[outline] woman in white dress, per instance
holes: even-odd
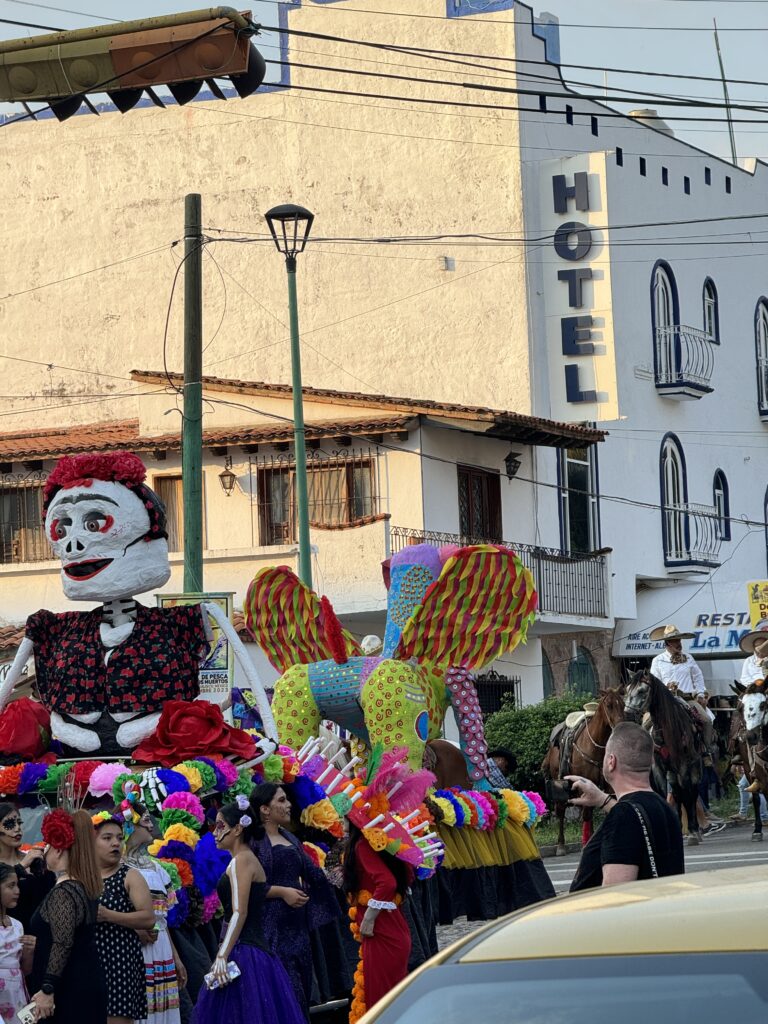
[[[151,816],[139,803],[131,802],[131,820],[125,824],[126,842],[125,863],[140,872],[147,882],[152,894],[155,913],[155,927],[151,930],[140,930],[146,973],[148,1016],[144,1021],[137,1021],[136,1024],[180,1024],[179,988],[186,985],[186,973],[170,937],[167,925],[168,913],[175,900],[170,877],[161,864],[149,855],[147,848],[153,840],[152,832],[153,824]]]

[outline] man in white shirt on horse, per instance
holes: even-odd
[[[650,639],[657,642],[662,640],[665,644],[665,650],[653,659],[650,671],[672,691],[688,703],[689,708],[701,723],[707,749],[712,746],[713,732],[711,719],[696,698],[706,692],[703,674],[692,656],[682,651],[682,640],[693,639],[695,634],[681,632],[674,624],[665,624],[650,631]]]

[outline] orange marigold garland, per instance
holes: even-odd
[[[354,1024],[366,1013],[363,958],[360,929],[357,919],[358,915],[358,907],[353,905],[349,908],[350,929],[354,939],[360,944],[360,950],[358,964],[353,977],[352,1001],[350,1007],[349,1024]],[[360,893],[360,897],[367,894]]]

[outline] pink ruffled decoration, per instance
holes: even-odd
[[[227,784],[227,788],[235,784],[238,780],[239,776],[237,767],[228,759],[223,758],[215,761],[216,769],[224,778]]]
[[[548,813],[548,809],[546,803],[538,793],[530,791],[524,791],[524,795],[530,799],[534,805],[538,816],[542,817]]]
[[[90,778],[88,787],[88,791],[91,796],[98,797],[110,795],[111,797],[114,784],[118,776],[131,771],[124,763],[117,763],[104,763],[95,769]]]
[[[203,923],[208,923],[214,917],[220,906],[220,901],[217,893],[214,891],[206,897],[204,899],[202,918]]]
[[[489,799],[480,791],[471,791],[472,798],[481,806],[483,813],[483,817],[482,830],[490,830],[494,828],[498,817],[496,809]]]
[[[179,809],[188,813],[194,817],[201,823],[205,820],[205,815],[202,803],[197,796],[190,792],[176,792],[169,795],[163,803],[162,810]]]

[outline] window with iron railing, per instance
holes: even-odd
[[[757,374],[758,408],[760,415],[764,417],[768,416],[768,302],[761,299],[757,307],[755,317],[755,337]]]
[[[165,506],[167,519],[168,547],[169,552],[182,552],[184,548],[184,511],[182,481],[182,475],[165,475],[155,477],[153,481],[153,487],[158,496]]]
[[[316,528],[327,529],[350,527],[364,523],[378,514],[379,502],[377,490],[377,453],[369,451],[337,452],[330,456],[324,454],[310,455],[307,464],[308,502],[310,525]],[[267,456],[250,465],[252,488],[258,516],[258,543],[267,546],[291,543],[296,540],[295,462],[292,457]]]
[[[46,535],[42,518],[43,496],[43,474],[36,474],[32,480],[22,474],[14,475],[8,474],[0,479],[0,564],[8,564],[44,561],[53,557]]]

